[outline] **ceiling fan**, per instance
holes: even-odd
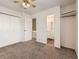
[[[34,4],[35,0],[15,0],[14,3],[18,3],[22,5],[25,9],[31,7],[35,8],[37,6]]]

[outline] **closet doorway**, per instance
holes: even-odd
[[[33,18],[32,21],[32,40],[36,40],[36,18]]]
[[[47,44],[54,44],[54,15],[48,15],[47,18]]]

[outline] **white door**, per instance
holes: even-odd
[[[24,41],[32,40],[32,21],[30,16],[26,15],[25,16],[25,40]]]

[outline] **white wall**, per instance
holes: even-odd
[[[0,47],[3,47],[11,44],[13,44],[17,42],[20,42],[20,41],[25,41],[25,36],[29,37],[26,40],[28,39],[31,38],[31,33],[30,32],[27,32],[27,34],[25,35],[24,29],[25,30],[25,27],[24,26],[25,26],[25,20],[28,20],[26,21],[27,23],[30,23],[30,20],[28,18],[29,15],[25,14],[25,16],[24,16],[24,13],[23,12],[17,12],[9,9],[10,9],[0,6],[0,12],[7,13],[8,14],[14,15],[19,17],[14,17],[14,16],[8,16],[8,15],[0,14]],[[31,25],[28,24],[30,27],[28,27],[29,28],[28,30],[30,29]],[[25,19],[24,17],[26,17]],[[25,36],[24,36],[25,35]],[[28,36],[27,35],[28,35]]]
[[[37,32],[36,30],[37,34],[37,41],[45,43],[47,43],[47,16],[50,15],[54,15],[55,16],[55,20],[54,24],[55,22],[54,27],[55,32],[53,33],[55,33],[54,37],[55,41],[55,47],[58,47],[59,49],[60,45],[60,7],[58,6],[53,8],[52,8],[45,11],[40,12],[34,15],[32,15],[32,18],[36,18],[37,22]]]
[[[78,22],[77,13],[76,15],[76,27],[75,25],[76,29],[76,43],[75,50],[78,58]]]
[[[76,25],[77,21],[76,23],[76,17],[74,16],[70,17],[67,17],[61,18],[61,46],[62,46],[75,49],[76,39],[77,34],[76,31],[77,27],[76,29],[77,26]],[[71,11],[74,11],[75,9],[75,4],[71,4],[73,5],[69,5],[65,7],[61,8],[61,14],[64,13]]]
[[[76,3],[76,13],[77,11],[76,16],[76,27],[75,25],[76,29],[76,43],[75,50],[78,58],[78,27],[79,29],[78,24],[78,13],[77,9],[78,11],[77,4],[77,0]]]
[[[22,13],[18,12],[15,11],[2,6],[0,6],[0,12],[2,12],[14,15],[21,17],[22,15]]]
[[[64,7],[62,7],[60,11],[61,11],[61,15],[62,14],[66,12],[72,11],[76,10],[76,8],[75,4],[72,4]]]

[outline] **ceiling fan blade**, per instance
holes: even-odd
[[[19,1],[12,1],[15,3],[19,3]]]
[[[33,1],[37,1],[35,0],[30,0]]]
[[[22,0],[15,0],[14,3],[22,3],[24,1]]]
[[[36,0],[29,0],[31,6],[34,8],[36,7],[36,4],[35,6],[33,2]]]
[[[37,5],[32,5],[33,8],[37,7],[35,6]]]

